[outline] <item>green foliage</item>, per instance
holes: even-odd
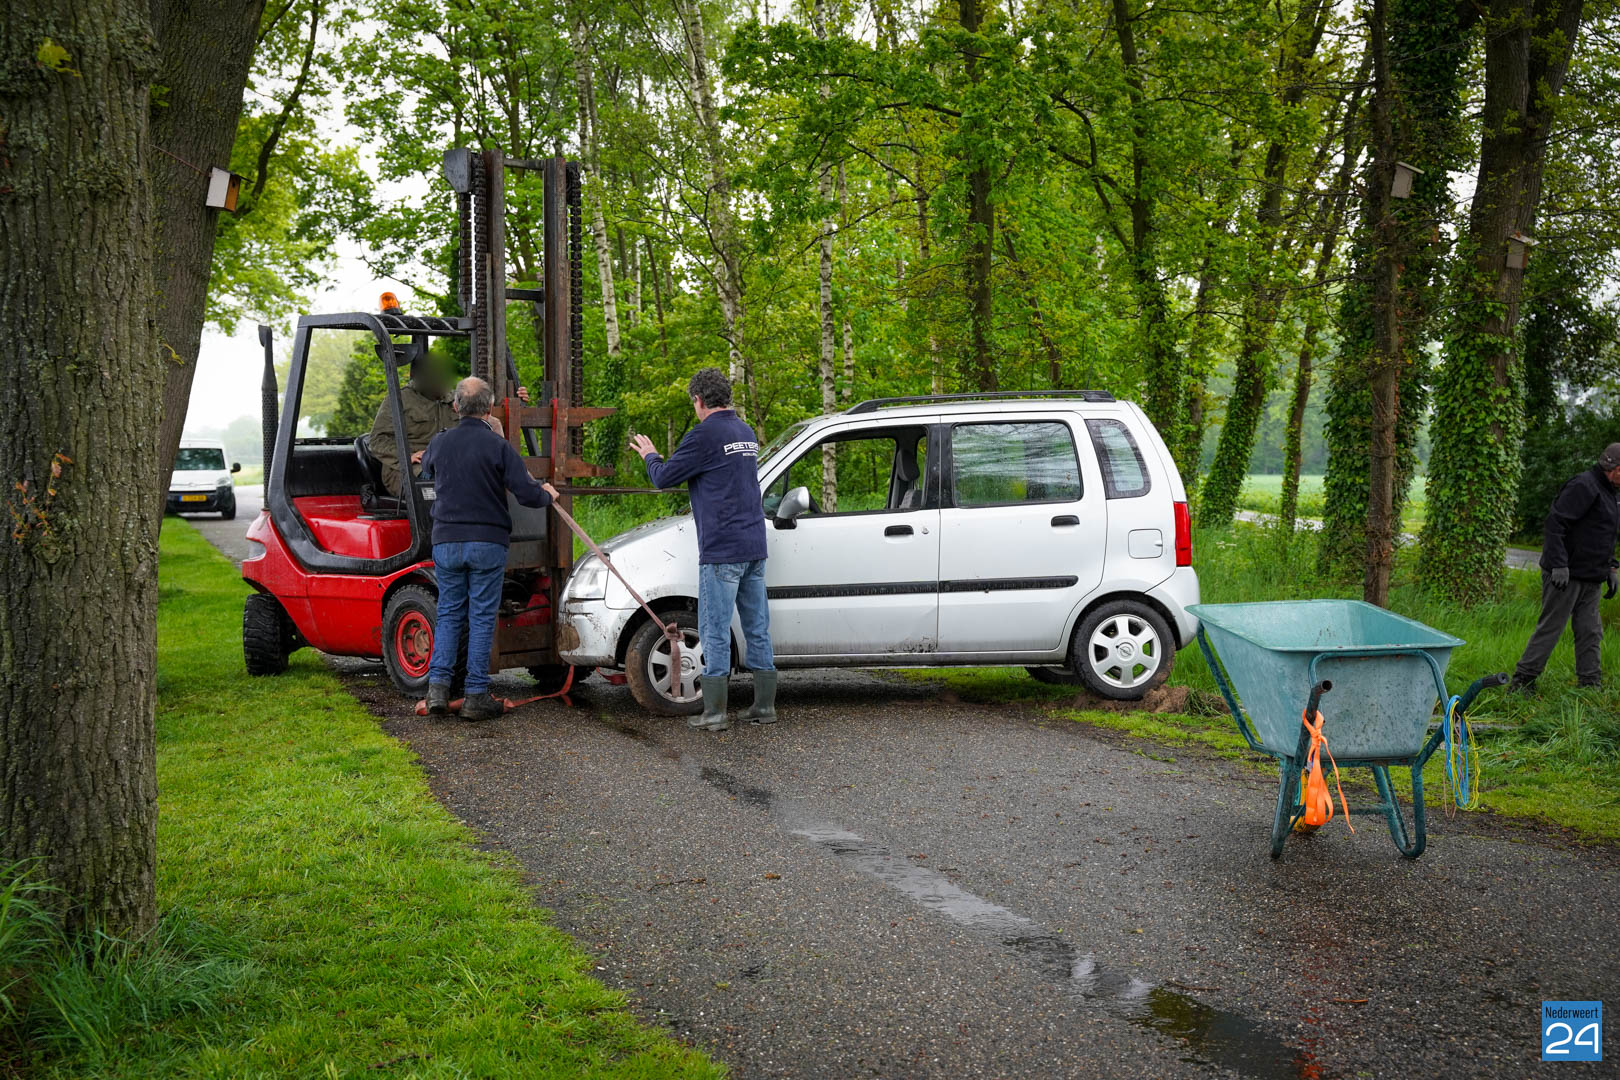
[[[159,824],[158,894],[168,929],[136,952],[93,939],[29,1007],[42,1015],[73,1016],[18,1064],[40,1078],[95,1080],[141,1076],[318,1078],[367,1075],[669,1078],[722,1076],[721,1068],[632,1017],[624,998],[590,977],[590,959],[548,923],[511,862],[475,848],[472,835],[434,799],[419,765],[338,682],[319,657],[302,652],[283,677],[246,679],[238,639],[245,586],[234,569],[188,525],[171,520],[163,527],[158,641],[158,778],[165,804]]]
[[[1591,468],[1604,447],[1620,439],[1620,411],[1611,400],[1598,406],[1572,409],[1568,416],[1557,415],[1526,432],[1521,453],[1521,475],[1514,514],[1513,536],[1539,544],[1545,520],[1555,498],[1570,478]]]

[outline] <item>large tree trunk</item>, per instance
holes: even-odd
[[[0,557],[0,865],[37,856],[44,877],[60,888],[70,926],[103,923],[116,933],[140,933],[154,922],[155,818],[154,691],[157,536],[160,514],[158,429],[164,377],[154,316],[152,175],[168,184],[167,170],[152,168],[149,89],[159,66],[148,35],[150,9],[138,0],[77,4],[60,0],[19,0],[0,23],[3,64],[13,74],[0,101],[9,129],[0,226],[0,466],[9,512]],[[35,62],[45,35],[63,51],[54,68]],[[195,181],[186,188],[202,204]]]
[[[1533,234],[1540,196],[1546,150],[1583,15],[1582,0],[1493,0],[1485,19],[1485,87],[1480,164],[1463,253],[1474,263],[1461,271],[1444,361],[1436,386],[1437,410],[1420,576],[1427,587],[1463,604],[1493,596],[1501,581],[1504,551],[1517,499],[1523,410],[1520,362],[1514,340],[1525,271],[1508,265],[1511,234]]]
[[[213,166],[228,166],[237,129],[245,86],[257,38],[264,0],[153,0],[149,8],[161,59],[155,84],[165,88],[162,107],[155,108],[150,122],[152,189],[156,229],[154,281],[156,291],[157,351],[164,376],[161,426],[151,482],[156,490],[164,490],[184,426],[198,358],[219,211],[205,207],[206,171]]]

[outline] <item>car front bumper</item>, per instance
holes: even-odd
[[[635,609],[630,610],[610,608],[604,600],[565,599],[558,628],[559,651],[564,662],[578,666],[615,668],[619,666],[618,645],[627,622],[634,615]]]
[[[216,512],[234,503],[234,487],[222,487],[220,488],[197,490],[169,491],[166,498],[165,513]]]

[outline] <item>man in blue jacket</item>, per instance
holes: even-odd
[[[745,644],[745,664],[754,675],[755,701],[742,718],[763,724],[776,722],[775,698],[778,678],[770,640],[765,571],[767,544],[757,464],[759,448],[755,433],[732,409],[732,387],[723,371],[707,367],[690,378],[688,389],[699,423],[666,462],[648,437],[634,434],[630,445],[643,459],[652,483],[662,489],[688,483],[699,546],[699,630],[704,658],[701,686],[704,706],[702,715],[688,721],[695,727],[712,731],[726,731],[732,612],[738,611]]]
[[[1601,686],[1601,650],[1603,631],[1599,608],[1599,590],[1606,585],[1603,598],[1612,598],[1620,588],[1620,564],[1615,560],[1616,544],[1620,531],[1620,442],[1607,446],[1595,467],[1573,477],[1558,494],[1546,521],[1540,564],[1543,572],[1542,608],[1538,624],[1514,672],[1510,690],[1530,692],[1568,624],[1573,626],[1577,684],[1584,687]]]
[[[550,505],[557,494],[553,486],[533,480],[516,450],[487,423],[493,392],[484,380],[471,376],[457,384],[452,401],[459,423],[435,436],[421,457],[422,475],[436,481],[432,515],[433,558],[439,587],[437,616],[429,672],[427,711],[434,715],[447,715],[450,685],[463,633],[467,636],[466,698],[460,714],[464,720],[482,720],[500,715],[504,707],[489,694],[489,660],[503,585],[512,525],[505,496],[510,490],[520,504],[539,509]]]

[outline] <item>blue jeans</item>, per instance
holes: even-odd
[[[724,679],[730,675],[731,616],[734,609],[739,613],[745,644],[745,665],[751,671],[775,671],[770,635],[764,559],[749,562],[706,564],[700,566],[698,606],[699,633],[705,660],[702,677]]]
[[[467,640],[467,662],[466,691],[469,695],[487,692],[490,684],[489,663],[507,559],[507,547],[499,544],[475,541],[434,544],[433,553],[438,583],[438,606],[429,676],[429,684],[448,686],[453,682],[454,670],[464,632]]]

